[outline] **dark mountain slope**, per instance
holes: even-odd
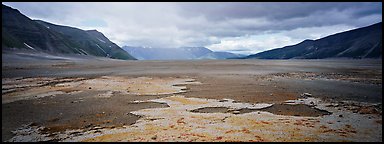
[[[71,27],[55,25],[53,24],[38,20],[32,20],[22,14],[17,10],[4,5],[2,5],[2,49],[18,48],[25,49],[32,49],[32,50],[44,52],[52,54],[76,54],[89,55],[114,58],[119,59],[136,59],[130,55],[115,44],[110,41],[102,34],[96,31],[86,31]]]
[[[382,58],[382,22],[369,26],[348,31],[339,33],[332,35],[316,40],[306,40],[298,44],[281,48],[274,49],[266,51],[245,57],[245,58],[256,59],[290,59],[294,58],[299,59],[312,59],[335,58],[358,58],[356,59],[365,58]]]

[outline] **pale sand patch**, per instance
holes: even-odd
[[[194,79],[189,79],[167,78],[151,78],[147,77],[129,78],[113,76],[104,76],[99,78],[82,81],[77,83],[73,83],[72,85],[80,89],[94,89],[102,91],[107,90],[119,91],[123,93],[137,95],[154,95],[171,94],[184,92],[185,86],[175,86],[173,85],[186,84],[198,84],[195,82],[187,82]]]
[[[124,94],[141,95],[154,95],[173,94],[185,92],[186,86],[181,86],[179,85],[194,84],[200,84],[193,79],[171,78],[173,77],[165,78],[152,78],[146,77],[130,78],[114,76],[101,76],[103,77],[93,79],[75,78],[71,79],[71,78],[56,79],[52,78],[28,78],[22,79],[18,78],[8,79],[2,79],[3,83],[2,87],[3,89],[2,100],[2,104],[8,103],[20,100],[39,98],[46,96],[53,96],[57,94],[69,93],[68,94],[80,93],[84,91],[108,91],[98,96],[107,98],[113,95],[112,91],[115,92],[119,92]]]

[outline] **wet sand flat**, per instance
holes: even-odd
[[[129,61],[88,58],[59,57],[54,59],[43,59],[38,56],[28,57],[23,54],[13,54],[3,53],[2,70],[2,141],[382,141],[382,64],[381,60],[330,60],[199,60],[177,61]],[[210,135],[211,131],[219,131],[214,135]],[[203,114],[193,111],[204,110]]]

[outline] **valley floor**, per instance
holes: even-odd
[[[92,57],[64,56],[56,56],[40,54],[2,52],[2,141],[373,141],[378,142],[382,141],[382,60],[337,60],[333,59],[319,60],[202,60],[168,61],[125,61]]]

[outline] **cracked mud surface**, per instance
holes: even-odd
[[[92,60],[76,61],[45,61],[41,65],[22,63],[16,66],[7,63],[3,66],[2,89],[2,141],[9,141],[382,141],[382,118],[381,61],[326,60],[322,61],[270,61],[248,60],[208,61],[137,61],[133,62],[101,60],[96,62]]]

